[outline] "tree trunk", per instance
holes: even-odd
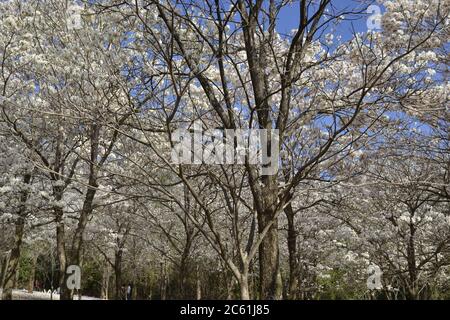
[[[12,292],[13,288],[17,285],[17,280],[18,276],[17,274],[19,263],[24,232],[26,212],[26,204],[25,204],[29,194],[28,190],[21,191],[20,200],[20,207],[18,211],[18,216],[15,223],[14,245],[11,251],[9,262],[6,268],[3,291],[3,300],[12,300]],[[25,174],[23,178],[23,183],[28,185],[31,180],[31,174]]]
[[[17,273],[19,262],[20,256],[21,246],[23,235],[23,226],[24,228],[23,222],[18,221],[23,219],[19,217],[16,222],[15,233],[15,241],[6,270],[4,282],[3,293],[3,300],[12,300],[12,291],[16,284]]]
[[[407,252],[408,272],[409,276],[408,299],[411,300],[416,300],[419,298],[418,295],[417,271],[416,261],[415,242],[415,238],[414,240],[416,230],[414,224],[410,221],[410,233],[409,240],[407,246]]]
[[[93,210],[93,202],[96,192],[97,183],[96,182],[96,178],[92,178],[89,182],[90,187],[87,191],[86,195],[78,222],[77,226],[72,243],[71,258],[71,264],[76,265],[81,265],[81,259],[83,248],[83,237],[84,231],[87,225],[88,219]]]
[[[167,288],[166,271],[166,263],[161,262],[160,282],[160,296],[161,300],[166,300]]]
[[[93,203],[96,193],[98,185],[97,182],[97,177],[98,165],[97,160],[99,153],[99,140],[100,126],[94,123],[91,127],[90,141],[91,147],[90,153],[89,174],[89,182],[88,187],[76,229],[72,241],[70,260],[70,264],[73,265],[81,266],[83,247],[83,237],[88,221],[88,217],[93,213]]]
[[[9,261],[11,252],[8,252],[4,257],[2,263],[2,267],[0,271],[0,289],[3,289],[5,281],[7,268],[9,264]]]
[[[28,292],[31,293],[34,291],[34,286],[36,270],[37,262],[39,256],[36,254],[35,254],[32,259],[32,262],[30,274],[28,281]]]
[[[102,282],[101,295],[101,299],[108,300],[109,292],[110,274],[110,266],[107,262],[104,268],[103,267]]]
[[[10,258],[6,270],[3,291],[3,295],[2,300],[12,300],[12,291],[16,283],[16,275],[19,263],[21,247],[22,243],[24,227],[24,217],[20,217],[16,220],[15,233],[15,239],[14,246],[11,252]]]
[[[134,279],[132,283],[132,287],[131,298],[133,300],[137,300],[137,281]]]
[[[274,300],[281,298],[282,285],[279,264],[278,232],[277,223],[274,223],[268,231],[261,244],[259,252],[260,274],[260,298],[264,300]],[[272,218],[269,216],[262,216],[260,220],[260,231]]]
[[[54,209],[55,213],[56,231],[56,248],[59,267],[58,284],[60,292],[60,300],[71,300],[71,293],[66,284],[67,280],[67,276],[66,272],[67,264],[65,244],[65,227],[63,219],[63,213],[62,209],[58,207]]]
[[[293,210],[291,204],[288,204],[284,211],[286,215],[288,224],[287,237],[287,242],[289,258],[289,270],[288,291],[287,293],[288,299],[297,299],[298,279],[298,273],[297,250],[296,246],[297,238],[297,234],[295,228],[294,221],[295,215]]]
[[[231,277],[230,281],[226,281],[227,287],[227,296],[226,300],[233,300],[233,296],[235,284],[236,279],[235,281],[234,275],[233,277]]]
[[[178,280],[179,282],[179,291],[178,296],[180,299],[184,299],[188,298],[186,295],[186,284],[189,272],[189,261],[190,246],[186,245],[183,251],[183,253],[180,261],[179,270]]]
[[[249,283],[247,274],[243,274],[245,275],[241,275],[241,277],[239,281],[240,291],[240,299],[243,300],[250,300]]]
[[[13,284],[13,288],[18,288],[19,284],[20,270],[20,255],[19,257],[19,262],[15,271],[14,279]]]
[[[123,295],[124,293],[122,289],[122,259],[123,253],[122,249],[120,249],[116,252],[115,257],[114,267],[115,277],[115,299],[117,300],[121,300],[124,298]]]
[[[275,219],[276,209],[278,199],[277,182],[274,176],[263,176],[263,199],[259,199],[258,226],[260,234],[266,226],[273,222],[271,226],[263,239],[259,248],[260,280],[260,299],[267,300],[277,300],[281,298],[282,288],[279,260],[279,250],[278,227],[277,219]]]
[[[196,298],[197,300],[201,300],[202,291],[201,290],[201,280],[200,275],[199,268],[197,265],[196,276]]]

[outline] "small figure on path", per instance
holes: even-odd
[[[126,295],[126,300],[131,300],[132,298],[132,288],[131,284],[128,284]]]

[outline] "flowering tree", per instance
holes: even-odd
[[[73,294],[66,286],[68,265],[83,265],[99,252],[104,277],[109,279],[109,267],[115,271],[115,297],[119,299],[127,268],[143,266],[156,255],[163,262],[159,274],[161,297],[168,295],[168,262],[176,269],[180,298],[193,282],[199,299],[206,283],[199,270],[214,270],[195,255],[209,262],[217,259],[224,270],[227,295],[231,297],[235,280],[241,299],[313,298],[323,296],[326,287],[339,276],[354,277],[355,286],[348,290],[362,291],[357,282],[364,278],[364,269],[372,262],[385,271],[385,285],[397,288],[408,299],[431,297],[448,273],[448,203],[449,199],[448,34],[449,5],[443,1],[380,1],[386,11],[380,18],[377,30],[339,32],[352,26],[351,21],[364,19],[367,5],[356,2],[344,8],[332,0],[308,1],[212,1],[152,1],[83,1],[81,6],[69,7],[62,1],[2,1],[0,48],[0,131],[1,164],[0,203],[2,229],[1,251],[12,249],[4,271],[6,298],[10,298],[24,234],[32,237],[52,225],[59,269],[58,280],[62,299],[71,299]],[[257,129],[268,134],[256,143],[272,157],[270,162],[255,163],[249,154],[240,155],[239,133]],[[173,161],[172,155],[181,144],[180,129],[194,141],[194,158],[189,148],[185,162]],[[287,33],[280,22],[287,9],[296,13],[298,26]],[[217,139],[224,139],[233,150],[232,162],[216,146]]]

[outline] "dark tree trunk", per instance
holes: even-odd
[[[75,232],[72,244],[71,264],[77,265],[81,265],[82,254],[83,248],[83,237],[84,231],[87,225],[88,219],[93,210],[93,206],[92,206],[96,191],[97,185],[94,178],[90,183],[90,186],[87,192],[86,197],[84,201],[83,206]]]
[[[275,216],[278,202],[278,195],[277,182],[274,176],[266,176],[262,179],[264,186],[262,193],[264,196],[260,201],[258,213],[258,226],[260,234],[271,222],[272,224],[261,244],[259,248],[260,280],[260,299],[281,299],[282,287],[279,260],[278,222]]]
[[[115,299],[117,300],[121,300],[125,297],[123,297],[124,293],[122,287],[122,259],[123,253],[122,249],[120,249],[116,252],[115,257],[114,265],[115,283]]]
[[[179,280],[178,278],[179,284],[179,294],[178,294],[180,299],[188,299],[186,288],[188,284],[188,279],[190,267],[190,261],[189,256],[191,251],[192,241],[192,233],[186,226],[186,241],[180,261],[179,270]]]
[[[279,299],[281,295],[281,278],[279,266],[278,228],[278,225],[275,221],[264,238],[261,244],[259,252],[260,274],[260,299]],[[270,215],[263,215],[259,218],[260,232],[273,217]]]
[[[56,231],[56,245],[57,257],[59,265],[59,269],[58,284],[60,291],[60,300],[71,300],[71,293],[66,284],[67,282],[67,276],[66,272],[67,264],[65,244],[65,227],[63,219],[63,213],[62,209],[58,207],[54,209],[55,213]]]
[[[14,245],[11,251],[9,261],[5,269],[6,270],[5,275],[2,300],[12,300],[12,292],[13,288],[17,285],[17,274],[19,263],[23,239],[26,216],[26,207],[25,203],[28,198],[29,192],[26,190],[21,192],[20,199],[20,207],[18,211],[18,216],[15,222]],[[31,180],[31,174],[26,174],[23,178],[24,184],[29,184]]]
[[[408,294],[407,298],[411,300],[416,300],[419,298],[418,295],[417,271],[416,259],[415,244],[415,238],[414,240],[416,230],[414,225],[411,221],[410,226],[410,233],[408,242],[407,247],[407,257],[408,267],[409,281]]]
[[[99,140],[100,126],[94,123],[91,127],[91,135],[90,133],[91,144],[89,170],[89,184],[83,204],[75,233],[72,240],[71,253],[69,257],[71,265],[76,265],[81,267],[82,262],[83,242],[83,237],[88,221],[89,216],[93,213],[93,203],[96,193],[98,185],[97,182],[97,177],[98,165],[97,160],[99,153]],[[73,296],[73,292],[70,292],[70,300]],[[80,294],[80,289],[78,293]]]
[[[19,217],[16,221],[15,232],[15,239],[14,246],[11,252],[9,262],[7,266],[5,275],[3,291],[3,295],[2,300],[12,300],[12,291],[15,285],[16,281],[16,272],[18,268],[22,243],[24,227],[24,221],[23,217]]]
[[[186,293],[186,289],[188,274],[188,268],[187,259],[183,256],[180,262],[178,279],[179,285],[179,291],[178,296],[180,299],[184,299],[188,298]]]
[[[10,253],[9,251],[3,258],[2,264],[0,272],[0,289],[3,289],[6,275],[6,271],[9,263]]]
[[[297,295],[298,285],[298,273],[297,250],[296,244],[297,240],[297,234],[295,228],[295,214],[291,205],[292,204],[288,204],[284,211],[286,215],[288,224],[287,237],[287,242],[289,258],[289,273],[288,290],[287,295],[289,299],[296,299]]]

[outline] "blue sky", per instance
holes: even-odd
[[[340,35],[343,40],[348,40],[352,34],[352,26],[356,32],[367,32],[367,27],[366,23],[367,19],[370,15],[365,13],[357,17],[355,16],[345,15],[345,20],[334,30],[329,29],[327,32],[332,32],[335,36]],[[299,19],[299,1],[294,1],[293,3],[283,8],[279,15],[278,27],[278,31],[282,33],[289,33],[292,29],[296,29],[298,27]],[[335,10],[336,12],[360,10],[367,8],[369,4],[378,4],[374,1],[348,0],[332,0],[331,5]],[[379,5],[382,13],[384,9]]]

